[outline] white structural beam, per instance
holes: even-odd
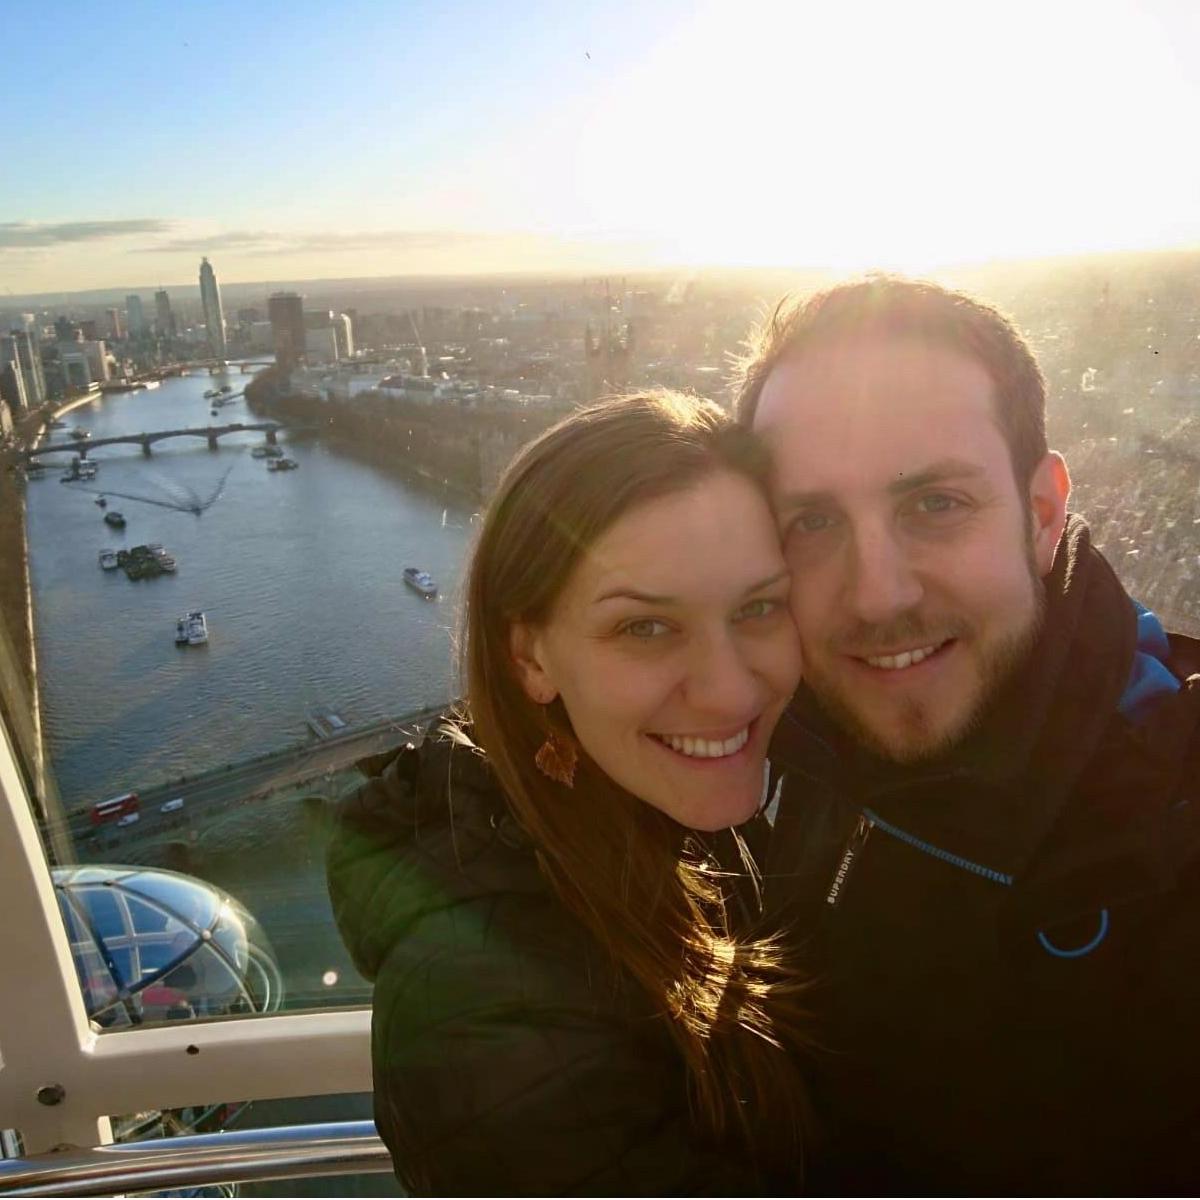
[[[6,734],[0,728],[0,964],[0,1128],[16,1128],[29,1155],[63,1145],[84,1147],[111,1142],[110,1115],[233,1101],[370,1091],[370,1010],[359,1008],[169,1024],[100,1032],[88,1021],[65,928],[61,921],[49,867]]]

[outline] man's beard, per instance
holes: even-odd
[[[830,685],[820,677],[806,676],[806,684],[826,714],[864,749],[882,759],[907,765],[939,759],[964,741],[982,726],[1005,690],[1028,661],[1044,624],[1046,604],[1044,583],[1035,571],[1031,572],[1034,611],[1026,625],[995,644],[977,664],[977,688],[962,712],[954,715],[939,729],[933,723],[931,707],[919,700],[902,700],[886,727],[900,733],[885,737],[844,696],[847,689]],[[901,643],[937,642],[949,637],[969,636],[970,628],[960,621],[928,621],[913,611],[884,626],[859,626],[838,638],[835,653],[845,653],[843,647],[852,646],[858,656]]]

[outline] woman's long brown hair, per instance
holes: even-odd
[[[647,501],[689,489],[717,471],[734,471],[761,485],[764,465],[758,443],[711,402],[671,393],[647,393],[604,401],[573,414],[526,447],[510,465],[484,520],[467,581],[462,666],[473,739],[485,754],[515,816],[536,845],[542,869],[563,902],[652,999],[683,1055],[702,1129],[719,1138],[731,1133],[761,1162],[798,1168],[805,1099],[794,1059],[802,1041],[801,985],[772,940],[735,939],[726,920],[721,877],[688,830],[617,786],[582,752],[573,790],[568,790],[540,774],[533,761],[551,723],[570,737],[570,722],[559,700],[544,710],[526,697],[509,655],[512,624],[545,622],[583,554],[622,514]]]

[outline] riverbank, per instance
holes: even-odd
[[[0,650],[10,655],[37,725],[37,678],[26,532],[25,493],[26,483],[17,470],[7,468],[15,466],[18,458],[14,454],[0,471],[0,562],[6,567],[0,574],[0,629],[4,636],[4,643]],[[17,443],[20,448],[35,447],[45,433],[49,422],[81,406],[91,403],[102,394],[97,390],[56,405],[53,409],[26,415],[17,427]]]
[[[392,469],[413,482],[476,506],[485,503],[492,495],[505,468],[520,448],[562,417],[561,409],[464,408],[456,404],[432,405],[365,392],[348,402],[333,402],[289,391],[287,376],[265,370],[246,389],[247,404],[251,411],[309,427],[340,448]]]
[[[0,563],[5,564],[0,579],[0,656],[11,659],[12,673],[27,697],[33,694],[36,675],[33,654],[27,545],[25,527],[24,482],[16,470],[2,470],[0,474]],[[0,692],[0,699],[7,700],[7,696]]]

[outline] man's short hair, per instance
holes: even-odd
[[[1007,442],[1016,480],[1025,489],[1048,450],[1045,429],[1045,381],[1032,352],[1012,323],[995,309],[968,296],[928,282],[887,275],[874,275],[805,297],[785,297],[749,339],[748,350],[738,366],[736,409],[740,422],[751,425],[766,378],[780,361],[799,356],[806,348],[848,336],[906,336],[958,352],[978,362],[988,373],[994,385],[997,422]]]

